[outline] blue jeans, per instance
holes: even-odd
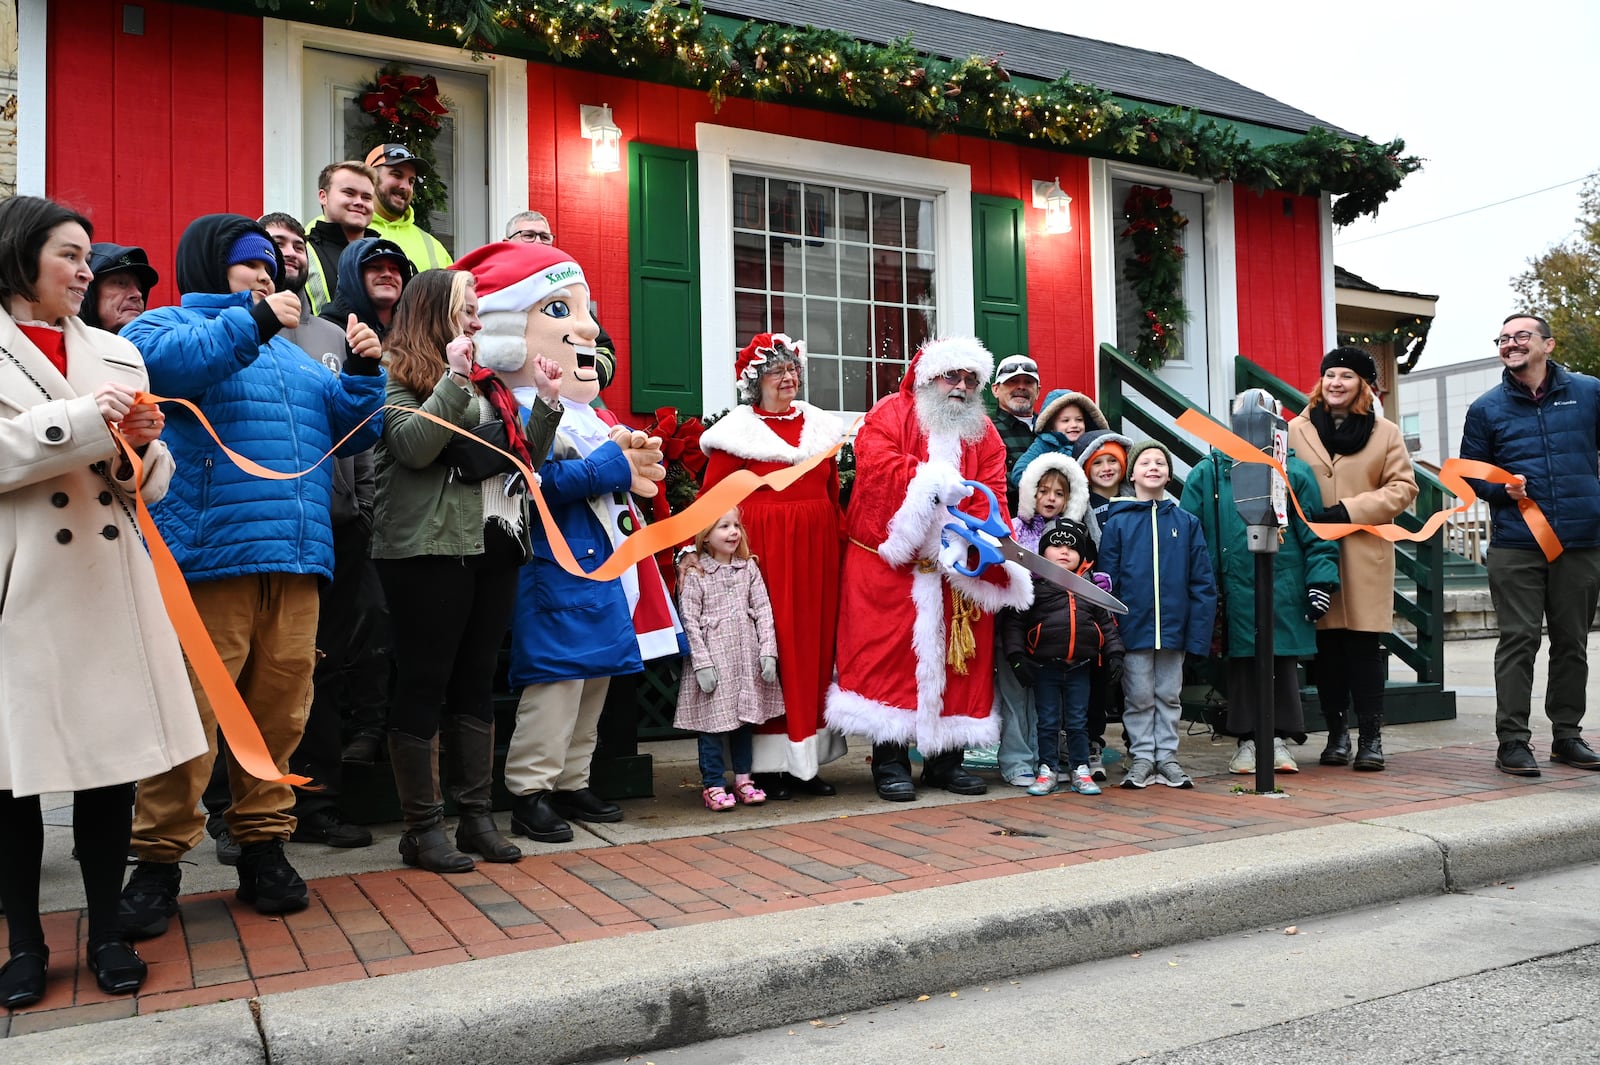
[[[998,754],[998,764],[1003,778],[1008,781],[1024,775],[1031,781],[1039,764],[1039,752],[1036,745],[1039,733],[1032,691],[1023,685],[1013,669],[1006,661],[1003,651],[997,651],[995,687],[1000,723],[1000,740]]]
[[[1060,732],[1066,731],[1069,769],[1088,764],[1089,756],[1089,742],[1087,732],[1087,714],[1091,674],[1088,662],[1071,665],[1057,662],[1040,664],[1034,692],[1038,723],[1038,747],[1041,761],[1060,773]]]
[[[726,764],[723,757],[723,742],[726,737],[735,775],[745,775],[751,772],[753,761],[753,727],[746,724],[730,732],[724,733],[700,733],[698,739],[698,759],[704,787],[726,786]]]

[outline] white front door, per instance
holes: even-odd
[[[433,215],[432,231],[454,258],[499,236],[491,230],[487,176],[488,80],[486,76],[421,64],[404,63],[404,73],[436,77],[441,99],[449,109],[435,143],[439,174],[448,186],[448,209]],[[371,121],[358,105],[364,87],[373,82],[385,59],[307,47],[304,53],[304,100],[302,189],[306,190],[301,217],[309,221],[320,214],[317,198],[317,176],[328,162],[363,158],[363,131]]]
[[[1184,250],[1181,296],[1190,316],[1179,328],[1178,356],[1165,361],[1156,375],[1203,410],[1211,408],[1212,385],[1208,341],[1206,270],[1207,263],[1205,204],[1202,193],[1170,188],[1174,209],[1188,220],[1179,242]],[[1133,251],[1131,239],[1123,233],[1127,227],[1122,218],[1122,207],[1136,183],[1152,188],[1155,182],[1113,181],[1112,204],[1117,219],[1114,257],[1116,275],[1117,348],[1131,356],[1138,343],[1139,327],[1145,313],[1124,274]]]

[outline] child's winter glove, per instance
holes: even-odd
[[[1024,656],[1019,654],[1011,656],[1009,663],[1020,684],[1025,688],[1030,689],[1034,687],[1037,681],[1038,667]]]
[[[1331,594],[1334,586],[1324,583],[1310,585],[1307,591],[1307,607],[1305,616],[1306,620],[1314,624],[1326,615],[1331,605]]]
[[[710,694],[714,692],[718,684],[718,673],[715,667],[709,666],[695,670],[696,681],[703,693]]]
[[[1088,575],[1090,580],[1104,591],[1108,593],[1113,593],[1113,582],[1109,574],[1099,571],[1093,571]]]
[[[1106,676],[1109,687],[1116,687],[1121,685],[1124,673],[1124,654],[1114,654],[1107,657],[1106,664]]]
[[[763,681],[770,684],[776,683],[778,678],[777,667],[777,658],[773,656],[760,656],[760,674]]]

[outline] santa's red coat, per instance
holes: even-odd
[[[952,518],[934,497],[934,489],[954,471],[960,478],[986,483],[996,494],[1005,522],[1006,446],[986,418],[982,437],[966,442],[951,434],[930,438],[920,427],[910,373],[900,392],[879,402],[864,420],[854,444],[857,472],[846,517],[847,541],[842,572],[836,684],[829,691],[826,718],[828,726],[880,742],[915,743],[924,753],[991,744],[998,741],[998,721],[993,714],[993,615],[1004,607],[1026,608],[1032,597],[1031,578],[1015,563],[989,567],[975,579],[948,573],[937,566],[941,528]],[[946,664],[954,588],[978,609],[969,619],[974,646],[961,667]],[[979,492],[960,505],[979,518],[985,516],[989,503]]]

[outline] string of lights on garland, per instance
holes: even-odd
[[[1408,321],[1400,324],[1392,330],[1355,333],[1339,333],[1339,343],[1347,345],[1382,345],[1399,343],[1404,346],[1413,340],[1426,338],[1430,330],[1432,319],[1414,317]]]
[[[658,0],[647,7],[562,0],[312,0],[327,9],[363,6],[375,19],[392,20],[400,9],[421,17],[430,28],[449,31],[474,54],[491,51],[509,34],[535,42],[553,59],[605,60],[624,70],[705,89],[717,107],[728,97],[803,100],[872,110],[875,115],[940,131],[978,127],[993,136],[1034,140],[1122,158],[1167,170],[1307,195],[1334,194],[1334,224],[1345,225],[1378,209],[1420,163],[1399,138],[1384,144],[1339,136],[1319,127],[1285,144],[1251,145],[1232,127],[1183,108],[1152,111],[1120,105],[1109,93],[1065,76],[1031,90],[1016,86],[998,58],[973,56],[949,62],[917,50],[908,36],[881,46],[832,30],[743,22],[731,37],[706,17],[700,1]],[[276,6],[277,0],[256,0],[258,6]]]

